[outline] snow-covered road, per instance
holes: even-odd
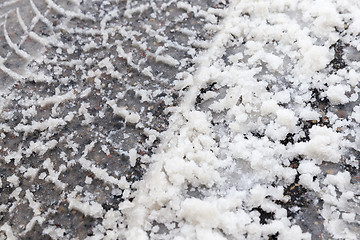
[[[360,2],[353,0],[230,0],[203,0],[185,1],[163,0],[138,1],[108,0],[5,0],[0,7],[0,239],[178,239],[360,239],[360,188],[359,184],[360,132],[359,80],[360,76]]]

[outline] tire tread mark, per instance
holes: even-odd
[[[18,45],[17,47],[17,44],[13,43],[9,36],[8,32],[6,28],[6,19],[3,25],[3,30],[5,38],[7,43],[15,52],[17,54],[23,58],[27,60],[30,60],[31,58],[31,56],[26,52],[20,49]]]

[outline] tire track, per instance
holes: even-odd
[[[9,1],[6,7],[6,27],[4,22],[3,42],[9,47],[4,56],[2,84],[10,86],[9,91],[2,94],[0,125],[1,139],[0,150],[2,193],[1,212],[0,224],[5,237],[37,238],[41,236],[56,239],[84,238],[104,235],[106,231],[114,231],[117,237],[124,236],[126,227],[121,213],[123,204],[132,200],[137,181],[141,179],[159,142],[160,133],[167,128],[169,112],[164,109],[176,106],[181,93],[173,89],[174,82],[178,80],[176,74],[192,67],[192,58],[202,50],[204,46],[193,46],[199,38],[206,42],[213,37],[214,31],[202,28],[205,24],[216,25],[213,19],[220,17],[208,11],[209,6],[200,1],[192,4],[193,10],[178,6],[176,1],[150,1],[148,5],[141,2],[126,3],[122,1],[98,1],[81,3],[65,1],[34,0],[23,3]],[[119,215],[112,229],[98,229],[111,214]],[[165,16],[168,11],[174,19],[169,20]],[[210,4],[215,7],[219,3],[214,2]],[[191,26],[193,31],[185,31]],[[21,36],[15,41],[15,35]]]

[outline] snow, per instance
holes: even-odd
[[[13,176],[9,176],[7,179],[7,181],[13,185],[14,187],[18,187],[19,185],[19,177],[15,176],[17,175],[11,175]]]
[[[137,152],[136,149],[131,149],[129,152],[129,156],[130,166],[134,167],[136,163],[137,156]]]
[[[299,151],[306,156],[319,162],[326,161],[335,163],[340,161],[339,142],[339,134],[333,131],[331,128],[315,126],[310,129],[310,138],[309,142],[305,143],[300,143],[296,144]]]
[[[137,113],[129,111],[124,107],[119,107],[117,106],[115,101],[114,100],[111,100],[107,101],[107,104],[110,105],[114,112],[114,114],[118,115],[124,118],[126,122],[135,123],[139,122],[140,118],[140,117]]]
[[[331,184],[335,186],[341,191],[345,190],[349,185],[350,183],[350,173],[348,172],[340,172],[335,175],[328,174],[323,183],[330,184]]]
[[[302,64],[302,71],[306,73],[311,73],[323,69],[331,60],[332,55],[330,53],[327,47],[319,46],[313,45],[315,46],[306,46],[303,52],[302,53],[303,57]]]
[[[25,170],[27,171],[24,173],[24,177],[29,178],[32,180],[34,180],[34,179],[36,176],[39,170],[38,168],[31,168],[31,167]]]
[[[62,95],[55,95],[47,98],[39,99],[36,103],[36,105],[43,107],[49,104],[57,104],[57,105],[63,102],[69,100],[77,98],[73,90],[72,90],[67,93]]]
[[[69,209],[75,209],[85,214],[86,215],[97,218],[99,218],[103,216],[103,209],[101,205],[95,202],[82,202],[70,196],[66,199],[69,203]]]
[[[276,112],[279,107],[276,101],[271,99],[272,100],[267,100],[262,103],[261,110],[261,114],[265,115],[269,115],[268,114]]]
[[[335,85],[329,86],[328,91],[327,89],[326,94],[331,103],[335,105],[338,104],[344,104],[349,102],[349,98],[344,94],[349,91],[350,91],[350,87],[349,86],[338,84],[340,85]]]
[[[175,59],[168,55],[163,56],[159,55],[156,56],[156,61],[161,62],[167,64],[171,66],[175,66],[179,64],[179,62]]]
[[[38,122],[34,121],[30,125],[18,124],[15,128],[16,131],[21,132],[25,132],[25,134],[28,134],[33,132],[37,130],[39,131],[43,131],[46,129],[47,129],[51,132],[55,130],[57,127],[66,125],[66,122],[62,119],[50,118],[42,122]]]
[[[290,131],[295,129],[298,120],[295,116],[295,114],[293,111],[286,109],[281,109],[277,111],[276,112],[277,117],[276,121],[280,126],[284,126],[290,130]]]
[[[18,227],[9,221],[0,226],[0,238],[13,239],[24,236],[39,224],[43,233],[54,239],[79,237],[64,225],[56,225],[51,217],[60,209],[61,202],[49,206],[39,193],[49,185],[57,192],[66,209],[75,211],[92,220],[90,239],[264,239],[272,237],[279,239],[312,239],[319,231],[327,237],[337,239],[359,239],[357,183],[360,111],[359,102],[358,23],[359,3],[351,0],[338,1],[316,0],[289,1],[277,0],[252,1],[244,0],[218,1],[210,7],[200,3],[181,1],[101,1],[97,4],[73,0],[67,5],[59,1],[45,0],[46,11],[30,0],[35,20],[29,25],[17,7],[16,20],[26,37],[18,43],[9,28],[10,15],[6,15],[3,25],[4,42],[13,52],[0,59],[0,70],[15,83],[0,93],[0,157],[7,170],[0,182],[0,186],[11,200],[0,206],[13,219],[22,204],[33,211],[26,224]],[[7,60],[13,53],[26,61],[24,70],[15,69]],[[43,46],[45,50],[30,54],[25,39]],[[49,34],[40,34],[35,27],[39,20],[49,29]],[[56,26],[50,16],[54,12],[63,15],[62,23]],[[313,219],[319,222],[313,225],[307,223]],[[17,2],[5,1],[11,6]]]

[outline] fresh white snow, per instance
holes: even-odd
[[[112,6],[113,10],[102,11],[102,20],[96,28],[70,27],[72,19],[91,22],[95,17],[79,9],[84,2],[73,0],[77,8],[69,9],[53,0],[45,0],[48,10],[43,14],[32,0],[30,4],[35,14],[34,21],[41,21],[48,26],[53,24],[47,20],[50,10],[67,17],[60,26],[62,33],[83,37],[82,59],[67,60],[63,55],[73,56],[76,51],[60,41],[61,35],[39,36],[16,8],[16,18],[28,38],[47,46],[57,47],[53,60],[45,56],[33,57],[12,40],[5,21],[2,26],[5,40],[15,54],[27,61],[27,68],[21,72],[14,71],[5,64],[7,58],[0,57],[0,70],[14,80],[14,86],[33,81],[34,85],[56,83],[66,86],[65,90],[59,87],[44,94],[19,95],[16,87],[0,92],[0,164],[14,164],[14,175],[0,179],[0,189],[11,188],[10,201],[0,205],[0,212],[7,211],[14,215],[21,204],[27,204],[33,214],[21,231],[7,221],[0,225],[0,239],[16,239],[29,233],[38,223],[43,233],[54,239],[65,239],[68,229],[53,224],[49,216],[57,212],[56,207],[43,210],[41,200],[26,186],[36,181],[53,185],[68,209],[97,220],[88,239],[122,239],[135,240],[158,239],[276,239],[322,239],[304,225],[295,215],[305,218],[307,207],[316,209],[322,234],[333,239],[359,239],[359,177],[348,169],[359,171],[360,132],[359,81],[360,77],[359,66],[360,2],[353,0],[334,1],[330,0],[236,0],[215,2],[224,4],[224,8],[208,8],[186,1],[142,2],[128,1],[120,17],[129,20],[151,11],[149,23],[134,29],[111,22],[119,18],[121,1],[103,1],[102,7]],[[208,40],[196,39],[196,30],[190,26],[174,29],[187,36],[189,42],[181,44],[164,33],[172,22],[158,14],[173,4],[181,14],[175,21],[181,22],[191,16],[204,22],[204,31],[211,36]],[[129,168],[142,168],[145,175],[133,182],[113,169],[111,160],[116,149],[119,158],[117,164],[124,164],[121,155],[127,156]],[[66,174],[72,171],[75,165],[88,174],[80,177],[82,182],[71,189],[73,182],[66,182]],[[170,69],[175,81],[164,88],[146,87],[151,82],[170,82],[156,66]],[[160,105],[160,101],[166,105],[165,112],[168,124],[163,132],[154,122],[161,121],[163,116],[154,110],[151,102]],[[122,200],[115,209],[104,207],[100,191],[106,192],[106,197],[121,196]],[[79,129],[70,133],[63,130],[75,122],[96,140],[77,142],[83,135]],[[119,129],[104,130],[105,124],[115,119],[123,124]],[[21,119],[13,125],[17,117],[11,105],[15,101],[21,109]],[[111,49],[109,56],[91,56],[92,51]],[[17,136],[23,140],[16,147],[4,144]],[[339,49],[336,44],[343,44],[343,48],[352,49],[357,58]],[[145,140],[132,141],[130,135],[141,132]],[[24,161],[32,157],[38,158],[38,166],[32,166]],[[137,75],[120,68],[119,62],[136,71]],[[140,148],[140,144],[154,147],[151,154]],[[190,55],[189,59],[179,59],[177,54],[182,51]],[[296,201],[308,201],[306,207],[293,200],[296,194],[302,194]],[[147,42],[142,32],[153,38],[156,44]],[[140,106],[127,102],[132,98],[139,98]],[[112,78],[121,83],[121,87],[113,88]],[[178,93],[181,99],[177,103],[170,93]],[[67,78],[63,76],[69,68],[73,71]],[[136,51],[126,48],[129,41]],[[102,189],[90,188],[100,183]],[[6,1],[10,6],[18,1]],[[158,17],[162,22],[155,26]],[[38,138],[29,140],[36,133]]]

